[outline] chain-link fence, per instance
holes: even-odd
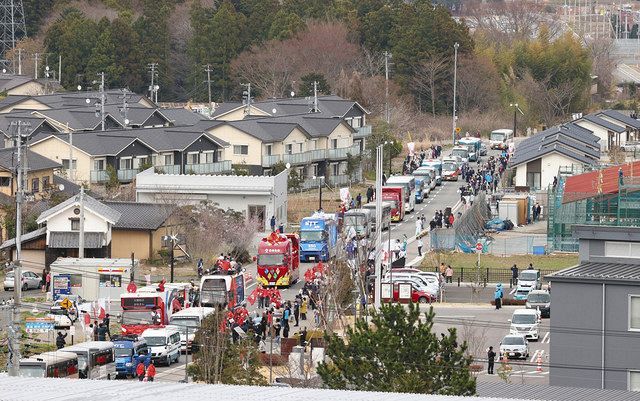
[[[441,228],[431,231],[430,236],[430,244],[431,250],[437,251],[452,250],[458,249],[464,252],[472,252],[479,237],[483,234],[485,222],[488,220],[491,213],[486,201],[486,197],[484,192],[480,192],[475,197],[473,204],[458,218],[454,222],[453,228],[447,229]]]

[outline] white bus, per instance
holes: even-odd
[[[382,223],[381,230],[383,231],[390,228],[391,217],[391,204],[388,202],[382,202]],[[363,204],[363,208],[371,211],[371,217],[372,215],[371,224],[371,231],[374,232],[376,231],[376,202],[371,202],[364,205]]]
[[[187,353],[190,349],[195,336],[196,331],[200,328],[202,320],[211,314],[215,312],[215,308],[209,307],[192,307],[180,311],[172,315],[170,319],[170,325],[175,326],[180,330],[180,351]]]
[[[116,378],[116,371],[113,342],[109,341],[89,341],[62,348],[60,351],[76,353],[78,360],[78,366],[79,378],[84,379],[106,379],[108,380]]]
[[[508,149],[509,143],[513,141],[514,135],[513,130],[509,129],[499,129],[491,132],[490,137],[490,145],[491,149]]]
[[[413,212],[415,209],[415,192],[416,190],[415,177],[410,175],[404,176],[392,176],[388,178],[385,185],[388,186],[401,186],[405,188],[405,213]]]
[[[26,358],[20,360],[19,376],[23,377],[50,378],[78,378],[78,357],[75,353],[60,351],[47,352]]]

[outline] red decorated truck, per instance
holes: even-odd
[[[258,246],[257,267],[258,276],[257,279],[258,283],[266,287],[284,287],[292,285],[299,279],[300,261],[299,250],[300,252],[300,240],[298,235],[290,233],[282,234],[276,231],[261,240]]]
[[[403,221],[405,213],[405,191],[404,187],[394,186],[382,186],[382,200],[391,204],[391,220],[395,222]]]

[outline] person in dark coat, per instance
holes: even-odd
[[[488,374],[493,375],[494,373],[494,366],[496,354],[493,350],[493,346],[490,346],[487,353],[488,367]]]
[[[98,341],[106,341],[107,329],[104,323],[100,323],[98,329]]]
[[[367,203],[370,203],[373,199],[374,195],[374,191],[372,186],[369,186],[367,189],[366,195],[367,199]]]
[[[519,274],[519,270],[516,264],[514,264],[511,269],[512,273],[512,277],[513,285],[516,285],[517,283],[518,278]]]
[[[275,231],[276,224],[276,220],[275,216],[272,216],[270,220],[270,225],[272,233],[274,231]]]
[[[108,336],[109,340],[111,340],[110,325],[110,315],[107,313],[105,316],[104,320],[103,318],[103,323],[106,329],[106,333]]]
[[[62,334],[62,332],[58,332],[56,340],[56,345],[57,349],[61,349],[65,347],[66,345],[65,337],[66,338],[68,333]]]

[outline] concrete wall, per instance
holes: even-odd
[[[517,166],[516,169],[515,182],[515,186],[526,186],[527,184],[526,180],[527,168],[527,163],[523,163],[523,164]]]
[[[346,123],[338,125],[331,133],[328,138],[329,139],[326,144],[326,148],[332,148],[332,139],[338,139],[337,148],[342,148],[351,146],[353,143],[353,134],[349,128],[347,127]]]
[[[62,164],[62,159],[69,159],[69,144],[66,142],[56,137],[53,136],[49,138],[28,147],[30,150],[43,156]],[[90,172],[93,168],[92,158],[89,155],[74,147],[73,152],[73,156],[76,161],[77,170],[75,172],[76,183],[89,183],[90,179]]]

